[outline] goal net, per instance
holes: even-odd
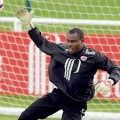
[[[34,101],[38,98],[52,91],[54,85],[49,81],[48,74],[48,66],[50,61],[50,57],[39,51],[39,50],[30,39],[24,27],[21,23],[15,16],[15,10],[19,7],[25,7],[29,10],[33,9],[35,11],[35,15],[32,21],[37,28],[42,31],[44,36],[49,40],[57,43],[66,41],[66,34],[71,28],[75,27],[79,27],[84,31],[85,35],[85,44],[89,47],[96,49],[105,54],[120,66],[120,16],[119,18],[120,10],[120,0],[114,0],[112,1],[108,0],[4,0],[4,7],[0,11],[0,115],[20,115],[20,113]],[[120,108],[120,82],[118,82],[112,89],[110,94],[106,96],[102,96],[97,94],[95,95],[94,99],[88,102],[88,109],[84,118],[86,120],[116,120],[120,119],[120,114],[119,116]],[[95,83],[100,80],[104,80],[108,78],[108,74],[103,71],[98,71],[94,78]],[[50,117],[60,117],[62,113],[59,110],[59,112]]]

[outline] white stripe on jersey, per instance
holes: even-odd
[[[75,73],[79,72],[80,66],[81,66],[81,62],[78,58],[79,63],[78,64],[77,70],[73,73]]]
[[[68,58],[65,63],[65,73],[64,77],[68,80],[70,80],[70,77],[73,65],[75,60],[73,59]]]
[[[65,63],[64,67],[65,69],[64,78],[66,78],[69,82],[71,75],[72,70],[74,63],[74,61],[77,59],[72,59],[68,58]],[[76,71],[73,73],[77,73],[79,71],[81,63],[80,59],[78,65],[78,66]]]

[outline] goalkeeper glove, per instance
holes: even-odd
[[[112,85],[113,85],[114,81],[111,79],[109,79],[105,81],[102,81],[96,84],[95,87],[96,92],[101,94],[104,95],[108,95],[106,94],[110,93]]]
[[[21,20],[23,24],[27,30],[30,30],[35,27],[33,25],[31,21],[31,20],[34,15],[34,11],[32,9],[29,13],[25,8],[18,8],[16,11],[16,12],[15,16],[20,20]]]

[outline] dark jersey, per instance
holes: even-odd
[[[48,73],[49,71],[49,78],[52,83],[65,94],[71,98],[77,101],[80,101],[89,100],[93,98],[95,90],[94,91],[93,79],[96,72],[99,69],[107,71],[110,76],[109,77],[109,78],[114,80],[114,84],[116,84],[120,79],[120,68],[106,56],[103,54],[93,49],[89,48],[87,48],[84,44],[84,46],[81,51],[71,55],[68,51],[66,46],[62,44],[56,44],[49,41],[41,35],[41,32],[36,28],[34,29],[33,29],[28,32],[31,38],[38,48],[43,52],[50,56],[51,56],[51,61],[50,63]]]

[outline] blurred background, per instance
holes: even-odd
[[[50,57],[39,51],[39,50],[30,39],[24,27],[21,23],[15,16],[15,12],[18,7],[25,7],[29,12],[32,8],[35,12],[34,18],[32,20],[34,26],[38,27],[45,37],[49,40],[57,43],[66,41],[66,34],[71,28],[75,27],[79,27],[84,31],[85,35],[85,44],[89,47],[91,47],[105,54],[120,66],[120,4],[120,0],[109,1],[111,0],[62,0],[4,0],[3,3],[4,7],[0,11],[0,115],[8,116],[19,116],[22,111],[34,101],[38,98],[47,93],[52,91],[55,86],[49,82],[48,73],[47,69],[50,61]],[[117,83],[112,89],[110,94],[106,96],[103,96],[96,94],[93,100],[88,103],[88,110],[84,119],[87,120],[116,120],[120,119],[120,114],[119,116],[120,108],[120,83]],[[108,78],[108,74],[103,71],[98,71],[94,79],[95,83],[100,80],[104,80]],[[53,120],[53,118],[60,119],[61,111],[50,117]],[[10,119],[16,119],[15,117]]]

